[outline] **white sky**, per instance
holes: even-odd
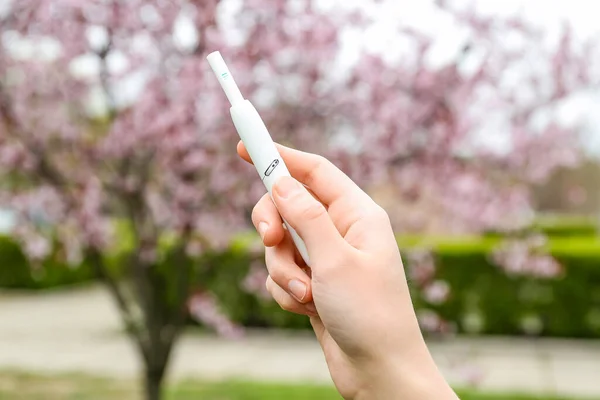
[[[547,29],[549,33],[558,35],[562,20],[572,23],[576,36],[582,38],[588,38],[600,32],[597,15],[600,10],[600,2],[592,0],[481,0],[468,1],[464,0],[456,0],[452,2],[458,5],[467,4],[475,4],[478,11],[486,15],[513,15],[517,13],[523,15],[534,24]],[[460,33],[446,14],[437,10],[432,0],[386,0],[381,6],[367,7],[366,12],[373,16],[377,23],[365,38],[370,48],[386,48],[398,23],[416,28],[438,38],[442,47],[452,48],[453,42],[460,39]],[[365,8],[365,2],[361,0],[320,0],[325,4],[335,2],[351,7]],[[596,4],[595,8],[589,4]]]

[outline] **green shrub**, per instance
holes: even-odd
[[[578,236],[594,236],[598,235],[599,221],[595,218],[580,216],[548,215],[537,218],[531,228],[532,231],[537,231],[549,236],[557,237]]]
[[[0,235],[0,287],[13,288],[24,288],[33,287],[33,277],[29,265],[22,252],[18,244],[9,238]]]
[[[565,273],[556,278],[548,279],[519,276],[510,276],[491,261],[491,255],[500,243],[501,239],[488,237],[426,238],[413,236],[399,238],[399,245],[405,252],[420,247],[431,249],[435,255],[437,267],[436,279],[444,280],[450,285],[451,296],[443,304],[437,305],[427,303],[420,292],[412,284],[413,296],[416,308],[432,310],[445,320],[455,324],[460,332],[506,335],[522,335],[526,333],[548,336],[565,337],[600,337],[600,240],[592,237],[566,238],[552,238],[547,247],[547,251],[560,261]],[[247,326],[287,328],[310,328],[306,318],[282,311],[274,302],[260,300],[240,289],[240,283],[246,275],[252,258],[243,248],[238,247],[225,253],[207,255],[204,259],[202,271],[196,276],[219,297],[224,311],[235,321]],[[538,325],[530,331],[524,326],[527,319]],[[479,319],[482,325],[476,331],[472,327],[474,318]]]
[[[250,265],[253,259],[264,258],[260,256],[252,256],[245,249],[234,245],[231,250],[223,253],[207,253],[200,262],[196,274],[197,285],[207,288],[218,297],[222,310],[236,323],[250,327],[272,327],[284,329],[310,329],[310,323],[306,317],[290,313],[283,310],[273,301],[269,299],[262,299],[255,294],[246,292],[242,287],[241,283],[248,274]]]
[[[60,260],[60,254],[54,254],[43,262],[38,266],[32,268],[21,250],[19,244],[9,237],[4,236],[0,236],[0,288],[23,289],[45,289],[92,281],[94,278],[92,271],[88,264],[84,262],[76,266],[70,266]]]
[[[532,224],[524,229],[520,233],[524,234],[539,233],[551,237],[567,237],[574,236],[578,237],[587,236],[596,236],[599,234],[600,222],[597,218],[593,218],[585,216],[546,215],[536,218]],[[504,233],[491,231],[485,235],[492,237],[501,237],[505,235]]]
[[[600,240],[592,237],[578,238],[554,238],[547,244],[547,251],[560,262],[564,270],[560,277],[548,279],[509,275],[491,261],[491,255],[499,241],[490,239],[438,240],[422,241],[420,245],[431,249],[435,255],[437,267],[436,278],[447,282],[452,290],[448,300],[440,305],[428,304],[418,292],[414,294],[416,306],[436,311],[443,319],[455,323],[459,331],[492,334],[504,334],[513,335],[526,333],[525,321],[533,322],[532,333],[545,336],[572,337],[600,337]],[[404,243],[401,239],[400,246],[406,249],[416,246],[413,238]],[[473,319],[482,323],[478,330],[471,327]]]
[[[455,324],[459,331],[476,333],[520,335],[525,333],[561,337],[600,337],[600,239],[592,236],[578,237],[551,237],[546,248],[563,266],[565,273],[557,278],[546,279],[509,275],[492,262],[491,255],[501,241],[498,237],[432,237],[404,236],[398,239],[403,254],[420,247],[431,249],[436,259],[436,278],[447,282],[450,288],[450,297],[441,304],[429,304],[415,286],[411,285],[415,305],[418,310],[432,310],[445,320]],[[262,259],[262,254],[252,254],[247,250],[253,246],[246,241],[235,243],[228,251],[208,253],[194,262],[194,287],[209,290],[219,298],[223,310],[233,321],[248,326],[302,329],[311,327],[306,317],[286,313],[275,303],[244,291],[241,286],[253,260]],[[71,268],[60,262],[56,255],[44,262],[40,269],[30,268],[18,245],[5,237],[0,237],[0,287],[35,289],[85,282],[93,280],[93,273],[85,262],[79,268]],[[124,260],[113,255],[113,268],[118,269]]]

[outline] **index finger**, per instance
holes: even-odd
[[[315,194],[324,205],[330,206],[338,200],[345,197],[360,198],[368,197],[345,173],[324,157],[314,154],[300,151],[276,144],[278,150],[292,176],[305,185]],[[241,158],[250,163],[252,162],[244,144],[240,141],[237,146],[237,151]]]

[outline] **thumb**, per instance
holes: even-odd
[[[335,226],[323,204],[314,198],[304,186],[292,177],[285,176],[278,179],[274,186],[273,199],[280,214],[298,233],[306,245],[310,258],[320,258],[332,253],[337,253],[341,245],[345,242]]]

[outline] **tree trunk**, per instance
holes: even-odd
[[[164,377],[164,367],[154,368],[148,366],[145,375],[145,381],[144,381],[146,400],[162,400],[162,385]]]

